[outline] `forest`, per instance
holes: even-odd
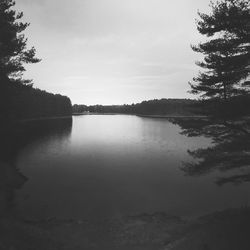
[[[185,116],[193,116],[197,115],[208,116],[221,116],[234,117],[250,115],[250,110],[246,107],[250,107],[250,95],[248,94],[232,97],[231,96],[230,101],[224,102],[219,98],[215,98],[207,100],[183,99],[165,99],[144,101],[140,103],[128,105],[129,104],[121,105],[80,105],[74,104],[72,108],[73,110],[73,114],[80,114],[85,112],[98,113],[116,113],[127,114],[150,115],[162,115]]]
[[[82,113],[87,111],[94,113],[115,113],[130,114],[153,115],[192,115],[198,112],[196,105],[199,101],[188,99],[159,99],[161,100],[153,99],[155,100],[143,101],[144,102],[128,105],[129,104],[121,105],[93,105],[89,106],[85,105],[73,105],[73,113]]]
[[[34,118],[50,117],[59,116],[67,116],[72,114],[71,102],[69,98],[58,94],[54,94],[35,88],[31,86],[24,86],[16,84],[9,84],[5,89],[5,91],[1,91],[1,107],[4,109],[0,111],[2,118],[9,120],[20,120]]]

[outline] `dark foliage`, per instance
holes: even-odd
[[[0,5],[0,69],[0,84],[4,84],[6,80],[7,81],[16,82],[24,84],[30,84],[30,80],[23,80],[22,74],[25,70],[24,64],[31,63],[35,63],[40,61],[35,55],[35,48],[27,49],[27,39],[22,32],[30,25],[21,21],[23,14],[22,12],[18,13],[12,8],[16,3],[12,0],[1,0]]]
[[[9,85],[8,88],[9,95],[8,100],[4,107],[5,112],[8,112],[5,117],[9,120],[19,120],[32,118],[36,118],[58,116],[67,116],[72,114],[72,108],[70,99],[68,97],[57,94],[53,94],[37,89],[35,89],[29,86]]]
[[[219,171],[225,174],[216,180],[218,185],[222,185],[226,183],[233,183],[238,184],[245,181],[250,181],[250,120],[249,118],[234,120],[222,120],[205,118],[203,119],[174,119],[173,121],[183,129],[183,134],[190,136],[204,136],[212,139],[213,145],[208,148],[203,148],[188,152],[197,162],[184,163],[184,167],[182,169],[187,175],[198,176],[214,171]]]
[[[226,101],[225,101],[220,98],[215,98],[204,100],[199,101],[196,105],[197,109],[200,113],[200,114],[205,115],[212,117],[228,119],[237,119],[237,118],[246,116],[250,115],[250,97],[249,93],[244,95],[240,95],[232,97]]]
[[[193,79],[195,83],[191,83],[192,93],[197,94],[202,94],[205,98],[218,97],[223,99],[227,99],[233,96],[249,93],[249,82],[248,78],[250,71],[249,65],[250,63],[250,8],[249,1],[245,0],[222,0],[211,4],[212,10],[211,14],[198,13],[200,18],[197,22],[197,28],[200,33],[208,37],[214,38],[191,48],[198,53],[203,53],[205,57],[203,62],[197,62],[197,65],[207,70],[201,73]]]

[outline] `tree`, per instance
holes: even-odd
[[[12,0],[1,0],[0,3],[0,85],[2,85],[11,82],[15,82],[27,85],[31,84],[31,80],[23,80],[23,73],[25,70],[24,64],[31,63],[36,63],[41,61],[35,56],[36,52],[34,47],[27,49],[27,39],[23,33],[23,32],[29,25],[29,23],[25,23],[21,21],[23,14],[22,12],[17,12],[12,8],[16,3]]]
[[[195,52],[204,53],[204,61],[195,63],[206,71],[200,72],[197,77],[193,78],[193,83],[190,83],[191,87],[191,93],[196,94],[202,94],[202,97],[208,98],[217,97],[221,99],[226,100],[231,97],[245,93],[249,93],[250,88],[250,83],[248,78],[250,73],[250,4],[248,0],[222,0],[213,4],[211,1],[212,14],[205,14],[198,12],[200,18],[197,22],[197,28],[200,33],[210,38],[210,40],[191,47]]]

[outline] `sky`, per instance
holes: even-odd
[[[200,69],[195,65],[195,61],[200,60],[201,56],[191,50],[190,45],[199,43],[203,39],[196,29],[195,20],[198,16],[197,11],[209,13],[209,0],[78,0],[16,0],[16,9],[24,12],[23,20],[31,23],[25,33],[28,38],[28,44],[36,48],[38,57],[42,59],[40,63],[27,66],[25,76],[34,80],[34,87],[51,92],[69,96],[73,103],[90,105],[95,104],[128,104],[140,102],[144,100],[166,98],[195,98],[188,92],[189,88],[188,84]]]

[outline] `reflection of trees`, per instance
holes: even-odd
[[[68,119],[41,120],[20,124],[5,124],[0,127],[0,216],[7,211],[10,211],[14,203],[15,197],[15,191],[23,186],[27,179],[16,166],[16,158],[21,149],[26,145],[32,143],[37,140],[41,140],[43,137],[47,137],[51,135],[65,136],[69,136],[71,132],[72,122],[72,118]]]
[[[49,136],[56,135],[63,137],[67,137],[71,134],[72,124],[72,117],[68,118],[48,119],[35,120],[28,122],[21,122],[14,124],[13,123],[0,126],[0,161],[15,163],[15,158],[20,150],[25,146],[35,141],[40,140]]]
[[[197,160],[194,164],[194,162],[184,163],[182,170],[188,175],[195,176],[199,176],[210,172],[216,170],[223,172],[223,177],[218,178],[216,182],[218,185],[222,185],[226,183],[233,183],[238,184],[243,182],[250,181],[250,118],[246,118],[243,120],[220,121],[215,119],[203,118],[197,119],[190,118],[186,119],[174,119],[174,123],[178,124],[183,129],[182,133],[190,137],[193,136],[204,136],[212,139],[213,142],[211,146],[207,148],[202,148],[192,151],[187,151],[193,158]]]

